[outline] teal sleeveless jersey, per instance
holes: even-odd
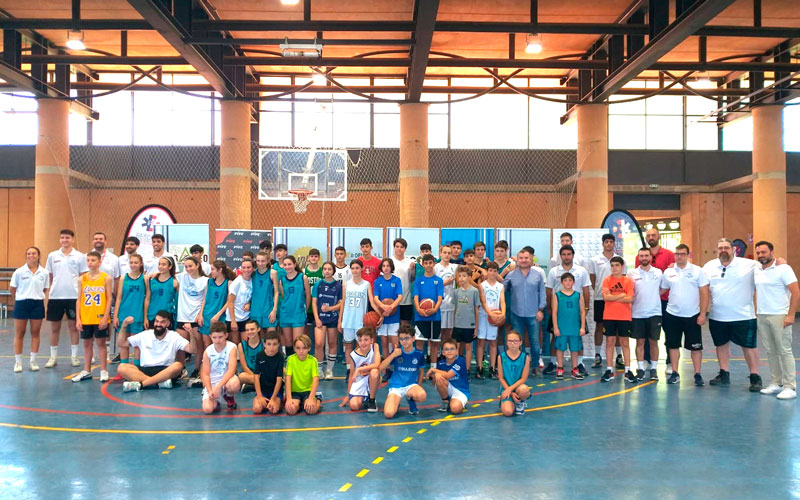
[[[173,315],[173,322],[176,311],[176,303],[177,295],[174,288],[174,277],[170,277],[167,281],[163,282],[159,281],[157,276],[150,279],[149,283],[150,289],[150,299],[148,309],[148,320],[152,321],[158,312],[162,310],[169,312]]]
[[[229,282],[226,278],[219,286],[213,279],[209,279],[206,292],[205,303],[202,313],[203,321],[203,326],[199,328],[199,332],[203,334],[210,334],[210,330],[211,318],[226,304],[228,295],[228,286]],[[226,311],[219,316],[219,321],[226,322]]]
[[[507,351],[503,351],[500,355],[504,378],[507,384],[512,385],[521,378],[524,369],[527,362],[527,357],[525,352],[521,351],[519,355],[516,359],[512,359],[508,356]]]
[[[274,306],[274,287],[271,278],[271,270],[267,269],[263,274],[259,273],[257,269],[252,275],[252,289],[250,313],[252,319],[254,318],[261,323],[258,318],[264,318],[268,317]]]
[[[126,273],[123,279],[123,285],[119,311],[115,315],[122,321],[129,316],[133,317],[133,323],[142,323],[144,319],[144,309],[145,291],[144,276],[140,275],[137,279],[133,279]]]
[[[580,315],[583,311],[581,303],[581,297],[578,292],[574,292],[570,297],[559,291],[556,294],[558,302],[558,313],[557,322],[561,335],[568,336],[575,336],[580,335],[580,326],[581,324]]]
[[[282,325],[291,323],[298,324],[304,324],[306,320],[306,310],[305,293],[303,273],[298,273],[293,280],[288,279],[285,275],[281,277],[281,282],[283,290],[283,297],[280,303],[279,310]]]
[[[241,344],[246,363],[248,367],[252,372],[255,368],[256,364],[256,358],[259,352],[262,352],[264,349],[263,342],[259,339],[259,344],[255,347],[251,347],[247,341],[242,341]]]

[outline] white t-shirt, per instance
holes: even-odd
[[[486,281],[482,281],[481,285],[484,295],[487,307],[491,310],[500,309],[500,297],[504,291],[504,285],[499,281],[494,284],[496,285],[491,285]],[[479,315],[488,316],[483,307],[479,307]]]
[[[104,272],[114,279],[120,278],[121,272],[119,262],[119,257],[115,255],[111,252],[106,249],[101,255],[101,259],[100,270]]]
[[[9,287],[16,287],[15,301],[26,300],[44,300],[44,290],[49,288],[49,274],[45,268],[40,265],[35,272],[31,272],[27,264],[13,271]]]
[[[401,281],[403,293],[403,297],[399,305],[409,305],[413,303],[413,287],[410,286],[410,271],[415,264],[414,260],[408,257],[401,260],[391,257],[395,267],[394,276],[397,276]]]
[[[190,322],[195,322],[197,317],[200,313],[208,284],[208,277],[204,276],[200,276],[194,280],[187,272],[183,272],[176,275],[179,285],[178,296],[177,321],[181,323]]]
[[[757,314],[776,315],[784,315],[788,313],[790,305],[790,295],[787,286],[798,281],[791,266],[785,264],[780,266],[773,260],[772,264],[765,269],[760,264],[755,267],[754,277],[757,296]]]
[[[346,283],[352,279],[352,274],[349,266],[347,265],[341,268],[339,268],[334,265],[335,272],[334,273],[334,279],[342,283]]]
[[[575,264],[568,270],[564,269],[561,264],[549,270],[545,287],[551,289],[555,294],[562,289],[561,277],[564,273],[569,272],[575,277],[574,289],[581,294],[583,293],[583,287],[591,287],[590,277],[588,272],[585,268]]]
[[[217,351],[213,343],[206,348],[205,353],[209,358],[210,376],[210,381],[212,386],[216,385],[221,380],[228,369],[229,365],[230,357],[231,352],[237,349],[236,345],[230,341],[226,341],[226,344],[222,351]]]
[[[660,288],[670,290],[669,298],[666,310],[669,314],[678,317],[691,317],[700,313],[699,288],[710,284],[708,279],[700,267],[694,264],[687,263],[683,270],[676,265],[663,271]]]
[[[190,343],[174,331],[168,329],[163,339],[159,340],[156,337],[153,330],[149,329],[128,338],[128,342],[131,347],[138,347],[140,350],[140,366],[144,367],[157,366],[167,366],[173,363],[177,352],[183,350]]]
[[[70,253],[66,256],[62,253],[61,249],[51,252],[48,256],[46,264],[46,270],[53,275],[49,298],[52,299],[77,299],[78,295],[78,287],[77,278],[82,274],[88,271],[85,254],[73,248]]]
[[[235,321],[244,321],[250,319],[250,310],[244,311],[244,306],[250,302],[252,293],[252,280],[245,280],[242,276],[238,276],[229,287],[229,295],[235,295],[234,306]]]
[[[573,265],[576,265],[582,267],[587,270],[587,271],[591,269],[591,264],[589,259],[585,258],[579,253],[575,253],[573,257]],[[556,253],[556,255],[550,259],[549,264],[549,269],[553,269],[557,266],[561,265],[561,260],[560,253]]]
[[[710,311],[709,318],[718,321],[741,321],[755,318],[755,312],[753,298],[755,289],[754,276],[754,269],[758,263],[752,260],[738,257],[734,257],[726,268],[721,264],[719,259],[714,259],[703,265],[703,271],[706,275],[710,284]]]
[[[649,271],[644,271],[641,266],[634,269],[626,275],[634,282],[634,299],[632,305],[632,318],[649,318],[662,315],[660,295],[660,288],[663,274],[660,269],[650,266]]]
[[[606,258],[605,255],[601,253],[589,259],[587,271],[592,275],[595,275],[595,288],[593,294],[593,300],[603,301],[602,284],[606,277],[611,276],[610,262],[610,258]],[[627,265],[624,265],[622,273],[627,275]],[[618,256],[615,253],[612,257]]]
[[[444,294],[441,306],[439,311],[451,311],[455,309],[455,279],[453,282],[444,286]],[[434,274],[444,280],[452,278],[455,278],[455,273],[458,266],[452,263],[445,265],[440,262],[434,265]]]
[[[160,256],[156,256],[152,255],[143,257],[143,261],[145,270],[145,274],[150,274],[158,272],[158,263],[161,258],[170,256],[164,251]]]
[[[209,276],[211,271],[211,264],[207,262],[203,261],[200,262],[201,268],[206,276]]]

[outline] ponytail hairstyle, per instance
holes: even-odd
[[[168,256],[164,256],[159,259],[159,261],[162,260],[166,261],[167,263],[170,276],[174,278],[175,274],[175,262],[172,257]]]
[[[212,266],[218,270],[223,274],[224,278],[229,281],[233,281],[236,277],[235,272],[227,266],[226,262],[222,260],[217,260],[213,261]]]
[[[297,261],[293,255],[288,255],[283,258],[283,261],[287,260],[287,259],[291,261],[294,265],[296,272],[300,274],[302,273],[302,271]]]

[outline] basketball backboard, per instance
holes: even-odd
[[[268,200],[295,200],[296,196],[289,191],[306,190],[312,191],[307,198],[312,201],[347,201],[347,172],[350,161],[346,150],[320,149],[268,149],[264,148],[259,150],[259,199]]]

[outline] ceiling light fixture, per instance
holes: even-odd
[[[322,55],[323,45],[314,40],[314,43],[309,44],[305,43],[290,43],[287,37],[285,38],[283,43],[279,45],[283,57],[321,57]]]
[[[85,50],[84,35],[82,31],[78,30],[72,30],[68,32],[66,44],[65,44],[67,48],[74,50]]]
[[[299,0],[281,0],[281,4],[286,6],[295,5],[299,3]]]
[[[312,68],[312,81],[315,86],[323,86],[327,84],[327,80],[325,76],[326,68],[321,67],[316,69]]]
[[[706,71],[701,71],[697,73],[696,83],[700,86],[709,86],[711,85],[711,81],[709,73]]]
[[[541,35],[537,34],[527,34],[526,37],[526,45],[525,52],[531,54],[537,54],[543,51]]]

